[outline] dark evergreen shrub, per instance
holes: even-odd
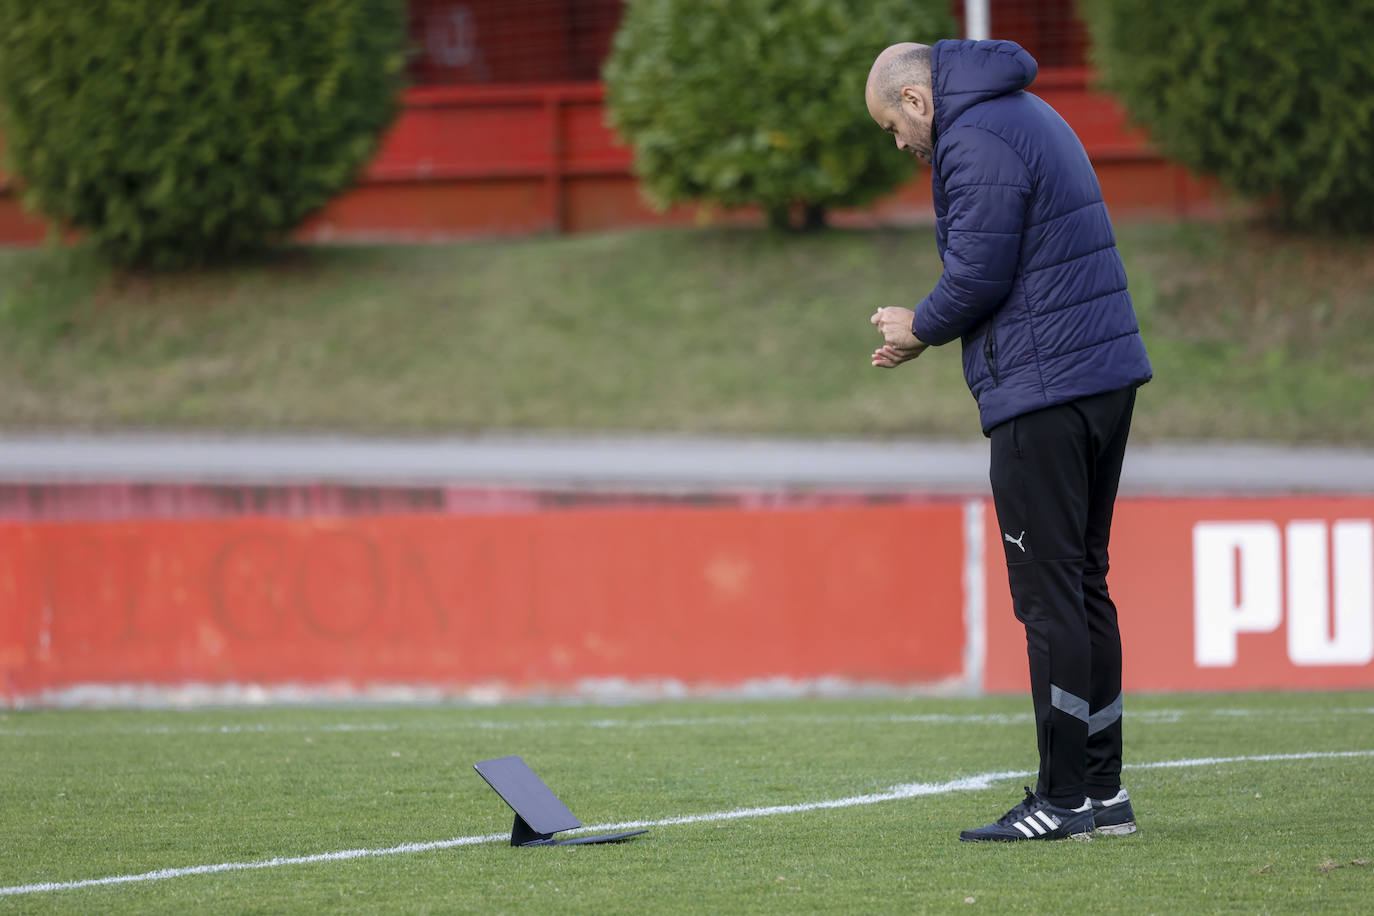
[[[1294,227],[1369,231],[1374,224],[1374,3],[1312,0],[1080,0],[1093,41],[1092,56],[1108,88],[1121,99],[1133,119],[1146,129],[1163,153],[1195,171],[1210,173],[1239,194],[1275,204],[1281,217]]]
[[[774,225],[787,225],[790,210],[806,212],[809,224],[820,222],[827,207],[865,204],[911,176],[910,160],[897,152],[867,114],[863,96],[867,72],[879,50],[904,39],[927,43],[956,34],[945,0],[630,0],[604,72],[610,122],[635,149],[635,169],[652,201],[661,206],[692,200],[763,207]]]
[[[0,125],[9,169],[21,180],[25,203],[58,223],[77,228],[119,262],[168,266],[190,265],[261,245],[282,236],[350,183],[374,152],[379,134],[394,114],[403,64],[404,8],[401,0],[78,0],[60,2],[0,0]]]

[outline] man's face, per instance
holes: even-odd
[[[933,154],[933,110],[928,89],[921,87],[904,87],[898,104],[894,106],[885,104],[869,92],[867,100],[870,114],[879,126],[894,137],[897,148],[927,163],[931,162]]]

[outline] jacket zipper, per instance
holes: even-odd
[[[995,328],[990,320],[985,336],[984,349],[985,361],[989,369],[994,385],[999,384],[999,376],[996,359]]]

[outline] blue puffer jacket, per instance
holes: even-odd
[[[1027,412],[1150,380],[1152,372],[1129,295],[1125,273],[1096,175],[1076,134],[1050,106],[1025,90],[1038,73],[1034,58],[1012,41],[937,41],[932,50],[934,117],[933,194],[943,275],[932,292],[917,306],[913,330],[920,339],[935,346],[962,337],[964,377],[978,402],[983,431]]]

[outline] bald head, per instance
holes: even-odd
[[[878,55],[870,70],[866,87],[866,97],[871,107],[876,102],[885,106],[894,106],[898,104],[904,87],[931,87],[931,46],[910,42],[904,42],[889,46]]]
[[[865,95],[869,113],[880,127],[894,137],[897,148],[929,163],[932,159],[934,146],[934,105],[931,84],[931,47],[906,41],[884,49],[875,60],[869,72]]]

